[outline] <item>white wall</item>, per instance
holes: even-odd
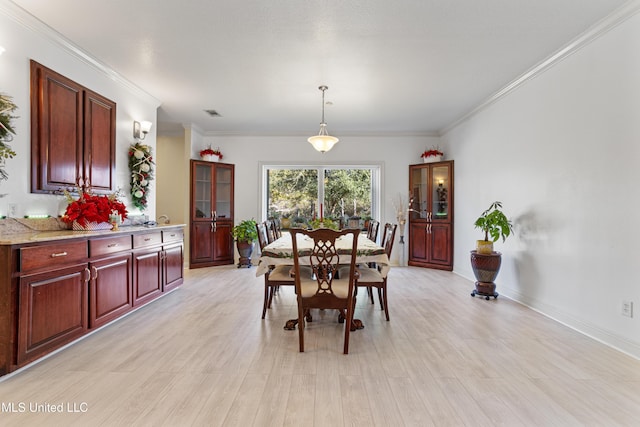
[[[401,193],[406,198],[408,194],[408,165],[421,162],[420,154],[427,148],[439,144],[439,138],[420,136],[378,137],[353,137],[336,135],[341,139],[332,150],[324,154],[318,152],[306,141],[309,135],[296,137],[291,136],[279,137],[255,137],[223,136],[217,137],[205,136],[201,147],[196,147],[197,151],[209,145],[220,148],[224,156],[223,161],[235,164],[235,221],[252,218],[260,219],[260,162],[272,162],[318,164],[338,164],[382,162],[384,170],[382,181],[382,215],[379,222],[397,222],[392,201]],[[392,262],[399,265],[403,259],[401,246],[396,239],[392,255]]]
[[[443,144],[456,161],[455,271],[473,280],[468,253],[481,234],[472,227],[475,219],[494,200],[502,200],[506,212],[515,222],[516,237],[496,246],[503,254],[503,265],[497,282],[499,292],[640,358],[640,225],[636,217],[640,211],[640,39],[640,15],[635,15],[465,122],[455,127],[443,137]],[[633,300],[637,309],[634,318],[621,316],[622,300]]]
[[[53,31],[20,10],[11,3],[1,0],[0,5],[0,43],[6,50],[0,57],[0,91],[11,96],[18,107],[15,125],[17,133],[11,145],[17,155],[14,159],[7,160],[6,169],[9,174],[9,180],[0,183],[0,194],[6,194],[0,201],[0,215],[6,215],[9,203],[17,203],[17,216],[28,214],[47,214],[56,216],[64,211],[66,204],[64,196],[30,194],[30,79],[29,60],[32,59],[117,103],[116,144],[117,148],[116,169],[116,186],[122,188],[124,194],[129,195],[128,147],[133,141],[132,127],[134,120],[149,120],[156,124],[156,110],[160,102],[111,72],[102,70],[99,64],[92,64],[89,59],[83,59],[82,55],[73,53]],[[145,213],[155,217],[155,186],[152,185],[152,193],[149,198],[149,208]],[[145,139],[145,143],[155,148],[155,125]],[[129,196],[125,202],[130,213],[139,214]]]

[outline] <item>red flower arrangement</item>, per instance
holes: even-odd
[[[444,154],[436,148],[432,148],[432,149],[424,151],[421,156],[423,158],[425,158],[433,156],[441,156]]]
[[[223,155],[218,147],[215,150],[210,147],[207,148],[202,150],[201,150],[199,154],[202,157],[208,155],[214,155],[218,156],[221,161],[223,157]]]
[[[123,219],[127,217],[127,211],[125,205],[117,200],[116,194],[99,196],[100,195],[93,195],[87,192],[80,192],[80,196],[77,200],[73,200],[69,193],[65,194],[70,202],[66,209],[65,213],[62,217],[63,221],[69,224],[77,222],[84,227],[88,223],[93,222],[98,223],[109,222],[109,216],[113,214],[117,214]]]

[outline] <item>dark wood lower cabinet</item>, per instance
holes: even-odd
[[[409,252],[410,256],[409,265],[449,270],[452,270],[453,256],[451,230],[451,224],[442,223],[412,222],[409,226],[409,230],[411,237],[409,241]]]
[[[163,267],[164,265],[163,274],[164,278],[163,283],[163,293],[173,289],[183,283],[183,273],[184,253],[182,244],[176,244],[178,245],[164,246]]]
[[[131,253],[126,254],[91,263],[90,269],[91,273],[90,290],[89,289],[90,298],[89,327],[94,328],[105,324],[123,315],[133,308],[132,287],[132,257]]]
[[[162,292],[161,263],[161,249],[150,249],[143,251],[134,252],[134,268],[135,274],[133,284],[133,306],[139,306],[159,296]]]
[[[57,349],[151,301],[182,284],[184,263],[182,226],[173,226],[146,230],[82,237],[70,232],[69,238],[43,243],[24,242],[0,245],[0,349],[0,376],[15,370]]]
[[[190,268],[194,268],[233,264],[234,259],[232,230],[233,224],[229,221],[218,221],[215,227],[209,222],[197,222],[193,221],[191,228],[191,237]]]
[[[20,278],[19,305],[19,316],[17,364],[22,364],[31,361],[83,335],[88,327],[88,321],[87,310],[88,306],[87,291],[87,284],[89,277],[89,271],[85,263],[54,271],[26,276]]]

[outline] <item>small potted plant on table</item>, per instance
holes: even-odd
[[[253,251],[254,243],[258,236],[256,226],[256,222],[253,218],[249,220],[244,220],[232,228],[232,237],[236,240],[236,244],[240,258],[237,267],[245,267],[249,268],[252,266],[251,259],[251,255]]]
[[[495,290],[496,286],[494,281],[499,271],[501,264],[501,253],[493,250],[493,243],[502,237],[503,243],[513,232],[512,223],[501,210],[502,206],[501,202],[497,201],[492,203],[488,209],[484,211],[474,224],[476,228],[480,228],[484,233],[484,240],[478,240],[476,250],[471,251],[471,263],[474,274],[477,280],[475,284],[475,289],[472,291],[471,296],[480,295],[489,300],[492,295],[496,299],[498,294]]]

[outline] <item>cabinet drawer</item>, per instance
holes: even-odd
[[[162,242],[165,243],[170,242],[183,241],[183,230],[174,229],[172,230],[163,230],[162,233]]]
[[[133,236],[133,244],[134,248],[138,248],[147,246],[158,245],[162,244],[162,235],[160,231],[156,232],[136,235]]]
[[[101,256],[132,249],[132,239],[131,235],[126,235],[124,236],[120,236],[101,239],[93,239],[89,241],[89,249],[91,257]]]
[[[77,242],[69,242],[20,248],[20,271],[23,272],[45,268],[55,268],[58,266],[86,260],[88,256],[87,241],[79,241]]]

